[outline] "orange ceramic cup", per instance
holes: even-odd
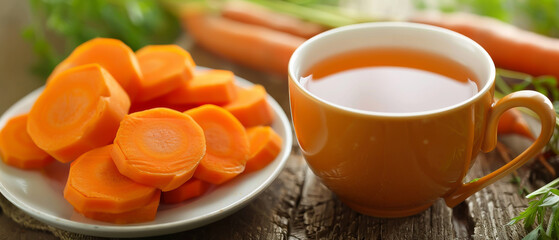
[[[474,41],[460,34],[437,27],[418,24],[394,23],[367,23],[338,28],[320,34],[308,40],[295,51],[289,63],[289,88],[292,119],[298,142],[308,164],[316,176],[348,206],[363,214],[381,217],[403,217],[419,213],[430,207],[438,198],[444,198],[448,207],[453,207],[474,193],[515,170],[537,154],[548,142],[553,132],[555,120],[555,114],[551,103],[545,96],[533,91],[515,92],[494,103],[495,67],[488,53]],[[419,49],[448,57],[471,69],[480,81],[480,91],[466,101],[437,110],[411,113],[377,113],[348,108],[320,99],[301,86],[299,80],[312,65],[330,56],[347,51],[373,47],[402,47]],[[539,115],[541,123],[541,133],[532,145],[515,159],[488,175],[482,176],[476,181],[464,183],[464,178],[480,152],[490,152],[496,145],[498,119],[503,112],[514,107],[527,107]]]

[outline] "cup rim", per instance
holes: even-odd
[[[395,118],[414,117],[433,115],[451,111],[464,107],[481,98],[491,89],[495,82],[496,70],[493,60],[483,47],[473,40],[457,32],[440,27],[420,23],[402,22],[368,22],[349,25],[328,30],[312,37],[299,46],[294,52],[290,58],[288,65],[288,71],[289,81],[294,83],[298,89],[311,98],[328,106],[348,112],[364,115],[382,117],[391,117]],[[295,64],[295,60],[300,57],[304,48],[316,41],[327,36],[357,29],[376,28],[383,28],[407,28],[420,29],[433,32],[440,34],[446,34],[458,39],[461,41],[465,41],[472,45],[490,65],[487,76],[480,76],[480,79],[487,79],[483,87],[477,93],[466,100],[452,105],[441,108],[431,110],[414,112],[382,112],[363,110],[346,107],[323,99],[312,93],[302,86],[300,82],[295,76],[294,72],[296,68]]]

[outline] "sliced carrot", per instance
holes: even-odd
[[[136,54],[143,77],[140,82],[139,91],[138,96],[133,100],[141,102],[149,100],[163,95],[172,91],[182,85],[188,82],[193,76],[195,64],[190,54],[182,48],[176,45],[151,45],[142,48],[136,52]]]
[[[138,223],[152,221],[155,219],[157,211],[160,201],[161,191],[157,191],[150,200],[147,205],[141,207],[130,211],[119,213],[96,212],[94,211],[85,210],[81,212],[85,217],[100,221],[108,222],[118,224],[123,224]]]
[[[244,171],[245,166],[249,153],[249,144],[246,132],[242,124],[230,113],[221,107],[207,104],[184,112],[190,116],[201,126],[204,131],[207,145],[206,154],[200,163],[194,174],[195,178],[214,184],[221,184],[233,178]]]
[[[124,175],[140,183],[156,187],[164,191],[169,191],[178,187],[191,178],[195,170],[206,151],[206,142],[202,128],[189,116],[177,111],[165,108],[156,108],[134,113],[124,117],[115,139],[112,156],[119,171]]]
[[[205,71],[196,72],[194,78],[190,81],[163,97],[161,101],[171,104],[225,104],[233,100],[236,96],[235,76],[231,71],[223,70],[207,70]]]
[[[305,38],[309,38],[326,30],[323,26],[314,23],[303,21],[293,16],[275,12],[264,7],[244,1],[226,1],[221,11],[222,16],[236,21],[265,27]]]
[[[280,136],[269,126],[257,126],[246,129],[250,145],[250,155],[245,168],[245,172],[250,172],[262,169],[270,163],[273,162],[277,155],[280,153],[282,145],[282,140]]]
[[[33,105],[28,117],[27,130],[33,141],[42,149],[61,162],[70,162],[91,149],[109,144],[114,138],[120,122],[129,110],[130,100],[125,92],[109,73],[97,64],[87,64],[66,70],[52,78],[49,83]]]
[[[163,98],[158,98],[143,102],[133,102],[130,107],[129,114],[142,111],[148,110],[154,108],[158,108],[160,107],[172,109],[181,112],[183,112],[192,108],[199,106],[200,105],[190,104],[171,104],[166,102],[161,99]]]
[[[179,203],[187,200],[193,198],[200,196],[206,192],[210,188],[211,184],[195,178],[192,178],[186,182],[182,185],[176,189],[166,192],[162,193],[162,197],[161,201],[168,204]]]
[[[137,183],[119,173],[111,157],[111,151],[114,145],[108,145],[103,147],[97,148],[85,153],[73,162],[70,168],[67,182],[64,191],[64,198],[79,212],[92,212],[121,213],[135,210],[147,205],[159,190],[153,187]]]
[[[532,140],[535,140],[535,136],[530,129],[528,124],[518,109],[513,108],[506,111],[502,114],[499,120],[498,127],[498,133],[505,134],[517,134],[525,137]]]
[[[134,99],[142,76],[138,62],[134,53],[128,46],[119,40],[107,38],[95,38],[78,46],[74,50],[66,59],[59,63],[48,78],[48,82],[59,74],[68,69],[85,64],[96,63],[100,65],[108,71],[127,93],[131,99]]]
[[[26,129],[27,125],[28,114],[23,114],[12,118],[11,118],[0,132],[0,155],[2,156],[2,160],[7,164],[12,166],[24,169],[41,168],[51,163],[54,159],[44,151],[41,149],[33,142]]]
[[[265,88],[260,85],[255,85],[247,89],[238,87],[238,97],[228,104],[227,104],[222,107],[230,112],[246,127],[250,127],[260,125],[267,125],[272,123],[273,119],[273,113],[267,101],[267,94]]]
[[[410,21],[434,25],[452,30],[461,33],[479,43],[490,55],[495,62],[496,66],[517,71],[526,73],[537,76],[542,75],[552,75],[559,79],[559,68],[556,63],[559,61],[559,39],[544,36],[528,31],[522,30],[512,25],[505,23],[493,18],[460,12],[455,13],[440,14],[428,13],[420,13],[413,17]]]
[[[298,46],[302,44],[306,39],[301,37],[260,26],[240,22],[222,17],[200,12],[185,12],[182,16],[182,23],[189,33],[201,46],[216,54],[224,57],[244,65],[264,71],[272,72],[282,74],[286,74],[289,60],[292,54]]]

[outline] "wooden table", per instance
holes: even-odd
[[[416,216],[398,219],[381,219],[358,214],[340,202],[336,196],[319,183],[304,161],[299,150],[295,144],[285,169],[267,190],[247,206],[230,216],[214,223],[192,230],[149,239],[521,239],[526,233],[519,224],[512,226],[506,225],[511,218],[527,207],[527,200],[518,194],[518,186],[511,183],[509,176],[474,195],[454,209],[447,208],[442,200],[426,211]],[[28,2],[12,0],[1,2],[0,14],[0,112],[5,111],[9,106],[34,89],[40,86],[42,82],[29,74],[28,68],[33,59],[33,55],[29,45],[20,38],[21,29],[29,22]],[[190,51],[198,65],[214,68],[232,70],[239,76],[252,82],[264,85],[268,91],[280,104],[287,114],[289,110],[286,76],[263,73],[235,64],[211,54],[196,46],[186,35],[178,42]],[[83,237],[52,228],[42,226],[42,230],[33,230],[20,224],[32,220],[27,216],[15,220],[0,212],[0,239],[55,239],[59,238],[74,239]],[[471,178],[482,176],[504,164],[497,153],[481,154],[470,172]],[[516,150],[527,143],[514,138],[506,144]],[[18,210],[14,208],[5,211]]]

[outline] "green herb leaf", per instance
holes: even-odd
[[[469,183],[473,183],[478,181],[480,178],[475,178],[470,181],[469,182]]]
[[[522,239],[525,240],[537,240],[546,239],[548,238],[543,238],[546,236],[542,226],[538,226],[538,227],[534,229]]]
[[[162,6],[159,1],[145,0],[89,0],[85,1],[79,0],[30,0],[33,19],[31,25],[21,34],[32,46],[38,58],[34,71],[44,79],[49,75],[53,68],[79,44],[96,37],[107,37],[120,39],[134,50],[149,44],[155,44],[172,43],[180,33],[180,29],[177,19]],[[61,47],[53,47],[63,43]]]
[[[558,178],[530,194],[526,197],[529,198],[540,197],[539,199],[535,199],[529,202],[529,206],[517,216],[511,219],[508,225],[516,224],[522,221],[525,229],[531,232],[525,236],[524,239],[559,239],[559,189],[556,188],[559,182],[559,178]],[[549,210],[552,214],[547,214]],[[537,226],[533,228],[535,224]]]
[[[546,194],[559,185],[559,178],[558,178],[554,180],[545,185],[526,196],[526,198],[533,198],[540,195],[545,194]]]
[[[557,205],[558,202],[559,204],[559,196],[556,195],[551,192],[550,192],[548,197],[540,204],[540,207],[544,207]]]

